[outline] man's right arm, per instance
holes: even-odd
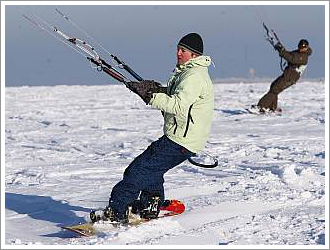
[[[149,104],[153,107],[160,110],[174,115],[181,116],[186,116],[189,108],[191,104],[197,100],[200,94],[202,87],[203,79],[201,79],[195,75],[191,75],[182,81],[175,89],[175,93],[170,96],[166,94],[160,93],[155,93],[152,98]]]
[[[298,65],[306,65],[308,62],[308,55],[305,53],[301,53],[296,51],[290,52],[289,52],[284,49],[280,51],[279,52],[279,56],[283,57],[285,60],[293,64]]]

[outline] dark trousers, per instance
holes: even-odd
[[[156,141],[151,144],[144,152],[134,159],[132,163],[127,167],[124,173],[123,180],[116,184],[112,190],[109,201],[109,205],[115,212],[120,220],[125,216],[125,212],[128,206],[134,202],[139,196],[140,192],[150,194],[158,194],[163,202],[164,198],[164,189],[163,185],[164,181],[163,175],[168,171],[194,155],[193,153],[169,139],[164,135]]]
[[[285,78],[284,74],[280,75],[275,81],[272,82],[269,92],[264,95],[259,101],[257,105],[261,108],[265,109],[269,109],[273,111],[277,109],[278,98],[278,94],[285,90],[287,88],[296,83],[296,81],[290,81],[286,79]]]

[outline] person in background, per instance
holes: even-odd
[[[259,101],[257,105],[254,105],[251,107],[256,109],[262,113],[269,111],[273,112],[278,110],[278,95],[283,91],[297,82],[301,76],[307,65],[309,56],[312,54],[312,50],[309,46],[309,42],[305,39],[301,39],[298,44],[298,49],[290,52],[285,49],[282,44],[278,42],[275,46],[275,48],[278,52],[280,57],[281,57],[287,61],[287,65],[284,70],[283,74],[278,77],[277,79],[272,82],[269,90]]]

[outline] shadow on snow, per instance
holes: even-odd
[[[92,209],[85,208],[78,206],[73,206],[69,204],[64,201],[59,201],[55,200],[48,196],[44,196],[30,195],[10,193],[5,193],[5,208],[13,211],[19,214],[25,214],[30,217],[37,220],[42,220],[54,223],[57,223],[57,226],[64,226],[70,224],[76,224],[85,222],[84,217],[78,217],[75,213],[75,211],[90,212]],[[53,237],[59,237],[64,238],[71,237],[63,232],[52,234],[42,236]]]
[[[242,110],[237,110],[221,109],[214,109],[215,111],[219,111],[225,114],[232,115],[237,115],[246,114],[249,112]]]

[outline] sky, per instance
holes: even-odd
[[[236,2],[155,2],[117,2],[117,6],[110,2],[53,2],[2,2],[2,9],[5,13],[5,22],[1,22],[2,30],[1,43],[6,42],[1,51],[5,56],[5,69],[1,65],[1,72],[5,71],[5,86],[64,85],[100,85],[117,82],[107,75],[92,68],[89,62],[78,53],[26,20],[22,15],[32,17],[37,16],[51,25],[57,27],[69,36],[79,38],[92,45],[102,58],[112,64],[110,56],[98,44],[127,63],[130,67],[145,79],[151,79],[165,83],[175,66],[176,60],[176,46],[181,37],[191,32],[196,32],[202,36],[204,43],[204,55],[210,55],[215,65],[208,68],[212,79],[228,78],[275,77],[281,74],[279,55],[264,38],[265,32],[262,26],[263,21],[268,27],[274,29],[287,50],[295,50],[300,38],[306,38],[313,50],[304,78],[325,78],[325,55],[326,41],[328,42],[325,24],[329,20],[324,1],[319,6],[312,2],[262,2],[273,5],[260,5],[261,2]],[[92,40],[57,13],[56,7],[94,39]]]

